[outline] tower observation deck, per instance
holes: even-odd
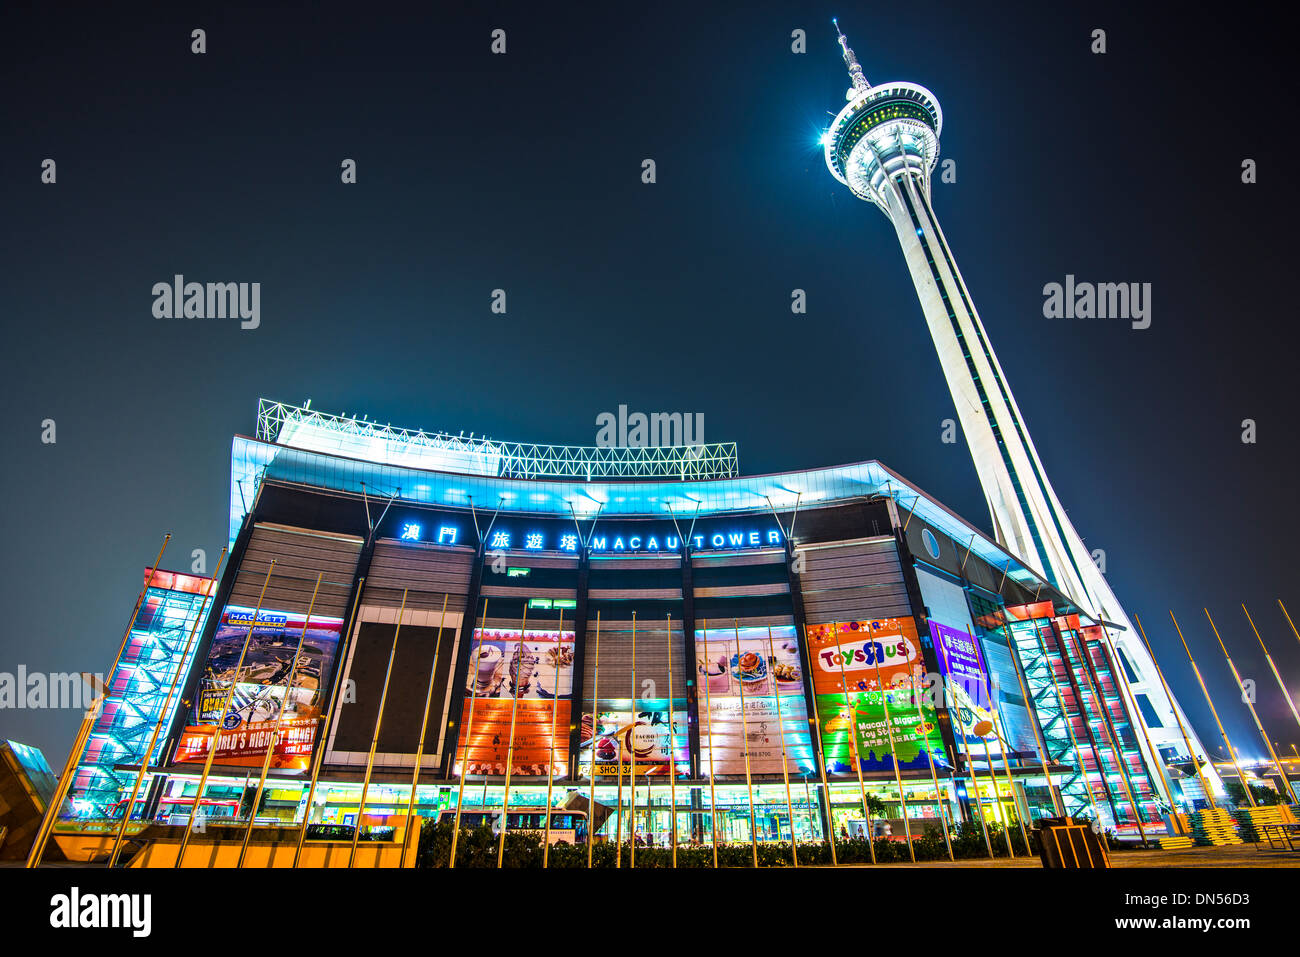
[[[893,224],[984,492],[996,539],[1107,627],[1110,643],[1130,670],[1130,689],[1150,703],[1157,721],[1144,716],[1154,748],[1186,753],[1184,738],[1149,653],[1067,515],[1052,486],[931,204],[931,177],[938,160],[943,114],[936,96],[925,87],[907,81],[870,85],[842,31],[838,39],[851,81],[844,105],[821,139],[830,173],[860,199],[873,203]],[[1216,788],[1221,787],[1207,754],[1180,710],[1178,715]]]

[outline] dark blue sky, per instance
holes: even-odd
[[[989,521],[965,444],[942,445],[939,426],[954,410],[889,222],[830,178],[816,141],[848,86],[828,19],[837,14],[872,82],[906,78],[931,88],[945,109],[942,156],[957,159],[957,183],[935,183],[934,205],[1058,493],[1090,547],[1104,547],[1115,593],[1148,624],[1158,656],[1210,748],[1219,740],[1166,613],[1176,610],[1241,751],[1263,752],[1200,609],[1211,607],[1283,748],[1300,741],[1237,605],[1248,602],[1297,691],[1300,651],[1274,600],[1300,611],[1292,473],[1297,462],[1289,223],[1297,213],[1288,50],[1279,24],[1117,4],[1007,6],[778,3],[713,10],[690,4],[552,12],[520,5],[385,8],[321,6],[66,10],[11,4],[2,17],[8,133],[0,159],[3,211],[5,542],[0,672],[107,669],[145,568],[170,530],[169,567],[187,568],[193,547],[215,558],[226,536],[229,436],[252,431],[259,394],[412,426],[556,443],[591,444],[602,410],[702,411],[709,440],[737,440],[746,473],[880,459],[982,526]],[[1153,326],[1143,332],[1123,322],[1044,320],[1041,288],[1070,274],[1091,281],[1152,282]],[[150,287],[178,273],[197,281],[260,281],[262,325],[154,319]],[[63,760],[78,714],[0,711],[0,731]],[[342,159],[358,161],[358,185],[339,184]],[[1259,184],[1239,182],[1244,157],[1259,162]],[[791,289],[807,290],[808,314],[790,314]],[[207,54],[189,53],[192,28],[207,29]],[[1095,27],[1107,29],[1109,53],[1088,52]],[[489,312],[492,289],[507,290],[507,316]],[[40,184],[40,162],[57,160],[58,184]],[[507,30],[507,55],[491,55],[489,33]],[[42,419],[57,420],[57,445],[40,444]],[[1258,444],[1240,442],[1242,419],[1258,421]],[[792,29],[808,31],[808,53],[790,53]],[[642,159],[656,160],[658,183],[640,183]]]

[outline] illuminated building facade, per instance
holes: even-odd
[[[216,585],[133,815],[164,824],[185,823],[217,726],[221,729],[203,801],[204,815],[246,820],[263,763],[270,769],[257,821],[355,825],[365,787],[364,826],[394,825],[406,813],[501,807],[509,780],[511,807],[587,806],[598,839],[620,832],[666,844],[674,811],[680,840],[789,840],[891,827],[896,836],[946,822],[1032,820],[1064,811],[1130,836],[1162,831],[1163,782],[1146,760],[1112,648],[1090,614],[1030,565],[879,462],[761,476],[739,476],[724,447],[694,447],[712,475],[682,478],[682,451],[643,459],[626,478],[631,450],[582,450],[497,443],[453,451],[387,427],[274,403],[279,409],[256,436],[233,439],[230,558]],[[117,703],[82,766],[64,813],[88,822],[119,814],[138,767],[157,694],[211,581],[159,573],[150,584],[132,648],[110,683]]]
[[[129,794],[135,775],[125,768],[139,764],[159,719],[174,712],[177,701],[176,693],[169,694],[177,676],[187,674],[193,662],[198,628],[206,617],[214,581],[206,577],[157,570],[145,572],[144,593],[116,668],[110,678],[85,749],[71,783],[69,794],[79,817],[111,818],[121,800]],[[161,758],[162,742],[154,747],[154,760]]]
[[[831,173],[857,197],[876,205],[893,224],[912,278],[988,504],[996,539],[1101,624],[1106,652],[1125,669],[1128,686],[1148,706],[1142,709],[1148,735],[1140,736],[1150,759],[1163,760],[1188,752],[1180,722],[1215,789],[1221,786],[1204,749],[1177,703],[1163,693],[1157,671],[1138,631],[1132,625],[1057,497],[931,205],[931,175],[938,160],[943,115],[934,93],[914,83],[894,82],[871,86],[842,32],[839,41],[851,80],[846,104],[821,138]]]

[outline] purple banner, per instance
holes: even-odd
[[[931,620],[929,624],[939,668],[946,677],[956,682],[966,694],[976,705],[987,708],[989,704],[989,689],[988,676],[977,640],[968,631],[961,631]]]

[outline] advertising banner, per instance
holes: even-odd
[[[949,684],[959,686],[966,697],[985,710],[989,710],[990,694],[989,678],[978,641],[968,632],[939,623],[931,619],[929,625],[940,672],[950,679]]]
[[[473,775],[504,775],[511,752],[513,715],[513,755],[510,761],[512,775],[546,775],[550,764],[555,776],[566,776],[574,660],[574,633],[542,630],[491,629],[474,633],[470,665],[463,692],[466,698],[455,767],[459,773],[461,761],[466,763],[466,773]]]
[[[175,757],[176,763],[204,762],[214,726],[221,725],[215,762],[244,766],[261,765],[279,717],[281,733],[270,764],[273,769],[302,770],[308,766],[322,706],[320,683],[332,668],[340,643],[342,619],[313,616],[304,633],[304,615],[270,610],[258,611],[254,621],[254,609],[227,605],[220,619]],[[230,689],[246,638],[248,643],[237,685]],[[222,703],[230,698],[223,714]],[[287,684],[293,673],[292,688]]]
[[[601,698],[598,715],[583,714],[576,777],[588,778],[591,773],[594,746],[595,775],[599,778],[631,773],[634,762],[637,779],[645,775],[669,775],[669,760],[676,760],[676,773],[683,776],[689,772],[689,747],[685,699],[674,699],[670,726],[668,699],[641,698],[634,700]]]
[[[1000,746],[995,727],[995,714],[988,671],[984,662],[979,643],[970,633],[931,620],[929,624],[940,671],[945,677],[945,683],[951,703],[950,713],[954,735],[962,735],[973,756],[983,754],[986,746],[991,753],[1000,753]]]
[[[929,771],[928,750],[939,768],[947,765],[935,710],[916,689],[923,689],[927,671],[912,617],[806,626],[814,671],[813,684],[828,774],[855,774],[855,758],[862,771],[887,771],[893,768],[890,750],[891,729],[900,770]]]
[[[219,763],[260,766],[275,729],[275,720],[267,721],[244,722],[235,731],[222,731],[218,741],[215,761]],[[283,718],[280,724],[280,736],[270,765],[275,768],[305,768],[312,752],[317,721],[313,718]],[[213,725],[194,725],[185,727],[178,747],[176,760],[182,762],[200,762],[205,761]]]
[[[802,658],[792,626],[773,629],[770,644],[767,627],[734,629],[705,630],[696,634],[696,679],[699,685],[701,774],[744,775],[747,749],[750,774],[782,774],[782,745],[783,733],[789,773],[798,775],[815,770],[805,701]]]
[[[998,755],[1004,750],[1003,738],[1012,753],[1033,754],[1037,747],[1032,724],[1033,719],[1020,697],[1020,685],[1012,650],[994,638],[985,643],[973,638],[969,631],[931,620],[930,627],[940,670],[946,677],[946,682],[953,705],[951,712],[954,734],[963,734],[973,756]],[[1021,627],[1033,627],[1032,622],[1013,622],[1008,626],[1012,632]],[[946,649],[948,658],[946,664],[943,653]]]

